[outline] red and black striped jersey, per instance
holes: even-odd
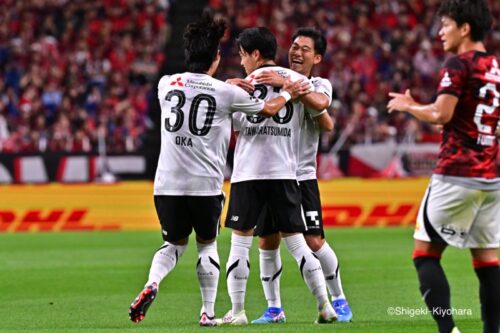
[[[496,162],[498,151],[498,142],[495,136],[495,131],[500,119],[500,62],[495,55],[476,51],[469,51],[449,58],[445,63],[440,73],[441,77],[438,94],[449,94],[459,98],[451,121],[444,125],[439,157],[435,173],[439,174],[462,177],[498,178]]]

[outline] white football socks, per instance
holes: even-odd
[[[231,247],[230,252],[226,266],[228,292],[232,303],[232,314],[236,314],[243,310],[244,310],[244,305],[247,282],[250,271],[249,256],[249,252],[252,244],[253,236],[240,236],[233,233],[231,239]]]
[[[186,250],[187,245],[183,245],[181,246],[172,244],[166,241],[163,246],[160,247],[154,255],[150,269],[148,280],[145,286],[148,286],[155,282],[158,286],[162,280],[171,272],[177,263],[178,260]]]
[[[317,300],[318,310],[322,309],[325,303],[329,303],[327,293],[324,277],[320,262],[312,253],[310,249],[307,245],[303,235],[301,234],[296,234],[294,235],[283,238],[288,248],[289,252],[293,255],[297,262],[305,282],[311,292]]]
[[[341,281],[339,268],[338,259],[335,253],[326,241],[319,250],[315,252],[316,257],[317,257],[321,264],[328,289],[334,300],[342,298],[345,299],[345,296],[343,292]]]
[[[201,292],[203,305],[201,310],[200,315],[204,312],[210,317],[214,317],[214,308],[216,299],[217,291],[220,269],[219,258],[217,250],[217,244],[215,240],[213,243],[207,244],[197,243],[198,255],[199,256],[196,269]]]
[[[275,250],[267,250],[259,249],[260,271],[260,275],[265,297],[268,303],[268,307],[274,307],[281,308],[280,287],[280,279],[282,268],[282,266],[279,248]]]

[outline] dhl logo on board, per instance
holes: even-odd
[[[0,232],[96,231],[113,230],[160,230],[153,202],[151,182],[128,182],[109,185],[90,184],[82,185],[62,185],[58,184],[38,185],[17,185],[0,187]],[[425,190],[428,179],[393,180],[341,179],[320,183],[323,208],[323,220],[326,227],[362,227],[414,225],[421,198]],[[229,184],[224,184],[224,192],[229,195]]]
[[[88,222],[84,222],[85,217],[89,209],[55,209],[53,210],[28,210],[19,214],[11,210],[0,210],[0,232],[12,231],[17,232],[40,231],[44,232],[53,231],[81,231],[110,230],[121,230],[120,224],[112,224],[96,225]]]

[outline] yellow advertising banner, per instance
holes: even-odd
[[[0,186],[0,232],[94,231],[105,230],[158,230],[159,226],[153,202],[153,183],[142,181],[140,182],[123,182],[115,184],[90,184],[4,185]],[[413,224],[428,181],[428,178],[390,180],[346,178],[319,182],[322,199],[324,226],[331,227],[394,226]],[[229,184],[225,183],[224,192],[229,196]],[[227,206],[226,205],[223,215],[223,222]]]

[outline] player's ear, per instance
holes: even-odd
[[[256,59],[254,60],[259,60],[261,59],[261,55],[259,50],[255,49],[257,50],[253,50],[251,54],[252,58]]]
[[[321,62],[322,60],[322,56],[318,54],[317,53],[314,57],[314,62],[313,60],[314,65],[315,65]]]
[[[468,34],[470,37],[471,29],[470,24],[468,23],[463,23],[459,28],[460,32],[462,37],[466,37]]]

